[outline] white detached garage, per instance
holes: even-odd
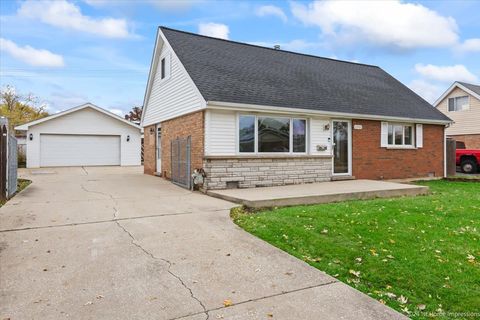
[[[88,103],[17,127],[14,129],[27,131],[27,168],[66,166],[98,166],[107,165],[118,166],[141,165],[141,136],[140,127],[108,111]]]

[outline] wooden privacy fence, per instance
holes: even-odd
[[[8,133],[8,121],[4,118],[0,118],[0,200],[5,200],[14,195],[17,190],[17,139]]]
[[[456,142],[454,139],[448,138],[446,140],[446,160],[447,172],[447,176],[454,176],[456,173]]]

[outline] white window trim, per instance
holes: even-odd
[[[448,97],[447,100],[447,112],[459,112],[466,111],[470,110],[470,103],[471,103],[470,99],[470,95],[461,95],[463,96]],[[456,110],[456,102],[458,98],[465,98],[463,97],[467,97],[468,103],[468,107],[465,109],[460,110]],[[449,107],[449,103],[450,99],[454,99],[454,108],[455,110],[450,110]]]
[[[308,155],[310,142],[309,141],[309,123],[308,118],[282,115],[274,114],[265,114],[243,113],[237,113],[236,126],[236,154],[239,155],[293,155],[291,156],[300,155]],[[258,117],[285,118],[290,120],[289,145],[290,152],[258,152]],[[254,121],[254,152],[240,152],[239,148],[240,146],[239,126],[241,116],[253,116],[255,120]],[[293,119],[304,120],[305,122],[305,152],[293,152]]]
[[[416,128],[415,124],[411,123],[389,122],[388,121],[387,132],[387,144],[386,148],[389,149],[416,149]],[[395,132],[393,129],[393,135],[392,140],[393,144],[388,143],[388,132],[390,125],[395,126],[402,126],[403,128],[402,140],[402,144],[400,145],[395,144]],[[411,139],[412,143],[408,145],[405,144],[405,127],[408,126],[412,128],[412,135]]]

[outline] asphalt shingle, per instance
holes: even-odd
[[[256,46],[237,42],[208,37],[163,27],[160,28],[201,93],[206,100],[315,110],[339,113],[348,113],[434,120],[449,120],[446,116],[379,67],[325,58]]]
[[[457,82],[469,89],[477,94],[479,94],[480,96],[480,85],[476,85],[468,83],[462,82]]]

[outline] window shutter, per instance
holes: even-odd
[[[449,98],[448,101],[448,111],[455,111],[455,98]]]
[[[381,122],[381,147],[387,147],[388,145],[388,122]]]
[[[423,146],[423,125],[421,124],[416,124],[416,147],[418,148],[422,148]]]

